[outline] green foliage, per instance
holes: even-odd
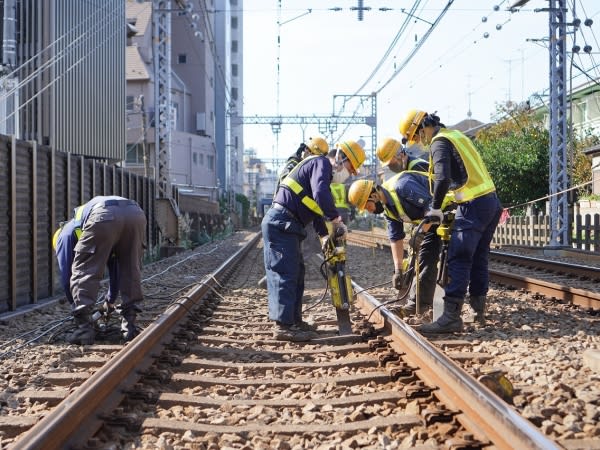
[[[236,198],[237,203],[238,201],[242,206],[242,224],[245,228],[249,226],[249,219],[250,201],[246,196],[240,193],[238,193],[235,198]]]
[[[600,143],[600,137],[593,135],[589,130],[584,133],[583,137],[574,136],[570,139],[571,169],[570,175],[572,187],[590,182],[592,178],[591,159],[589,156],[583,153],[585,149]],[[585,196],[591,192],[591,185],[587,184],[577,189],[578,196]]]
[[[476,145],[496,186],[499,198],[505,206],[520,204],[547,195],[549,182],[549,134],[544,125],[543,121],[526,108],[512,105],[508,105],[499,108],[499,112],[504,118],[494,125],[480,132],[476,138]]]

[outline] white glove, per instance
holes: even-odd
[[[425,218],[428,218],[430,222],[439,223],[441,224],[443,220],[443,214],[441,210],[442,209],[433,209],[431,207],[425,215]]]
[[[326,236],[322,236],[320,237],[321,247],[322,252],[325,254],[328,244],[330,238],[327,234]]]

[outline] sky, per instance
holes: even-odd
[[[447,0],[363,0],[363,6],[371,8],[359,22],[356,9],[359,0],[244,0],[243,87],[243,116],[329,116],[335,111],[342,116],[370,116],[370,109],[361,109],[359,98],[377,92],[377,143],[387,136],[399,138],[398,123],[409,109],[419,109],[437,113],[448,127],[467,118],[469,110],[473,119],[486,122],[493,118],[498,105],[510,101],[548,102],[549,74],[549,12],[535,10],[548,7],[548,0],[531,0],[524,8],[512,13],[506,10],[516,1],[454,0],[444,14]],[[253,148],[261,158],[285,158],[312,135],[321,134],[315,125],[283,125],[279,134],[273,133],[269,125],[244,124],[244,148]],[[589,55],[582,51],[572,60],[596,79],[600,76],[598,66],[600,59],[600,2],[596,0],[567,0],[568,20],[572,21],[573,8],[582,24],[576,33],[570,33],[567,51],[571,49],[573,36],[582,49],[587,43],[593,47]],[[367,153],[371,152],[371,128],[365,125],[341,125],[332,134],[324,136],[333,143],[348,139],[365,141]],[[573,88],[590,80],[577,70],[573,69]],[[591,27],[582,25],[586,18],[594,20]],[[342,110],[344,97],[349,99]]]

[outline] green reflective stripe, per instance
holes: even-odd
[[[426,161],[422,159],[418,158],[409,162],[408,166],[408,170],[411,170],[415,165],[420,164],[427,164],[427,161]]]
[[[292,192],[301,197],[301,202],[311,211],[320,216],[325,216],[322,210],[315,200],[308,196],[304,191],[304,189],[300,183],[296,180],[297,173],[300,167],[306,163],[306,162],[315,158],[324,157],[320,155],[315,155],[306,158],[296,165],[285,178],[281,181],[281,185],[288,187]]]
[[[354,159],[354,161],[359,161],[359,159],[355,153],[349,145],[345,142],[343,142],[342,145],[353,155]],[[353,163],[351,160],[351,164],[353,165]]]
[[[76,209],[74,218],[76,219],[74,220],[81,220],[82,218],[84,208],[83,204],[82,206],[80,206]]]
[[[77,239],[78,240],[79,240],[83,232],[81,228],[81,222],[84,210],[84,205],[81,206],[79,206],[75,211],[74,221],[79,222],[79,226],[77,226],[74,230],[75,235]]]

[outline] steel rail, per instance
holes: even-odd
[[[385,329],[389,330],[398,352],[406,354],[407,358],[418,368],[420,378],[439,389],[434,392],[446,405],[460,411],[458,419],[482,441],[489,439],[497,449],[560,449],[561,447],[543,434],[531,423],[524,418],[512,407],[503,401],[490,390],[467,373],[430,343],[420,334],[403,321],[390,312],[377,300],[367,292],[357,294],[357,305],[367,315],[372,313],[372,320],[382,323]],[[353,286],[356,292],[360,292],[362,288],[353,282]]]
[[[574,288],[555,283],[553,283],[538,279],[490,269],[489,274],[491,279],[498,283],[517,288],[522,288],[528,291],[537,293],[560,300],[567,301],[582,307],[592,309],[600,309],[600,294],[582,289]]]
[[[83,448],[87,439],[94,435],[102,423],[100,415],[109,413],[122,401],[124,389],[134,384],[141,376],[141,372],[151,364],[154,357],[169,339],[183,317],[198,304],[202,297],[217,285],[217,281],[233,269],[238,261],[242,259],[261,237],[261,233],[256,233],[245,245],[190,291],[173,304],[111,360],[88,379],[75,391],[19,439],[12,448],[16,450],[49,450],[69,448]]]
[[[571,275],[592,280],[600,280],[600,268],[578,264],[574,264],[560,261],[545,260],[541,258],[519,255],[510,254],[494,251],[490,251],[490,259],[507,264],[532,267],[538,270],[546,270],[558,273]]]

